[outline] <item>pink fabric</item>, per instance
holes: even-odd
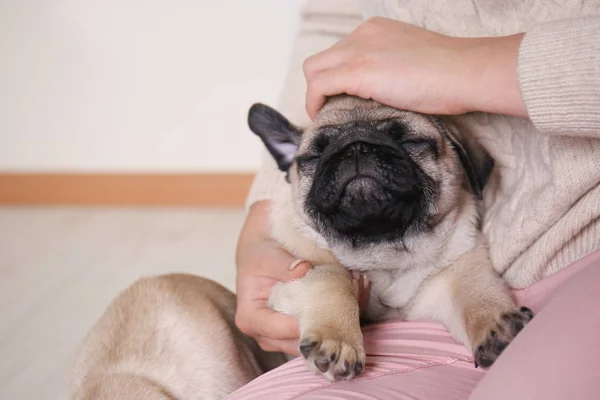
[[[512,342],[474,390],[469,400],[503,400],[510,399],[545,400],[575,400],[600,399],[600,250],[558,273],[540,282],[539,289],[535,286],[518,293],[525,300],[532,299],[539,311],[530,324]]]
[[[524,290],[514,291],[515,297],[520,305],[526,305],[536,312],[536,317],[516,338],[488,372],[480,368],[474,368],[472,357],[465,347],[456,343],[441,324],[427,321],[394,321],[371,325],[363,329],[367,358],[366,369],[360,377],[348,382],[329,382],[309,372],[303,360],[299,358],[261,376],[229,396],[228,400],[247,399],[300,399],[305,400],[362,399],[463,400],[469,398],[473,400],[517,399],[572,400],[600,399],[600,272],[600,250]]]

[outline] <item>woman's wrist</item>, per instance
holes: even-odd
[[[470,45],[466,47],[466,55],[463,60],[468,64],[464,70],[465,103],[465,108],[471,111],[479,111],[523,117],[528,116],[526,107],[521,92],[518,76],[518,62],[519,50],[524,34],[516,34],[511,36],[469,39]]]

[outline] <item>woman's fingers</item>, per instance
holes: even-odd
[[[369,298],[370,292],[370,281],[367,276],[357,271],[352,271],[352,278],[353,284],[357,293],[357,299],[360,311],[363,311],[367,306]]]
[[[298,339],[293,339],[281,340],[273,339],[265,337],[260,337],[255,340],[264,351],[273,352],[281,352],[292,355],[296,356],[300,355],[298,348]]]
[[[296,319],[292,317],[275,311],[267,307],[258,307],[250,310],[239,310],[236,314],[236,324],[241,331],[250,336],[255,337],[265,337],[278,340],[287,339],[297,339],[299,336],[299,328]]]
[[[312,264],[308,261],[304,260],[294,260],[288,264],[287,268],[287,272],[285,272],[283,276],[278,280],[283,282],[298,279],[302,277],[312,268]]]
[[[246,274],[250,276],[261,276],[270,278],[275,281],[283,282],[301,278],[312,268],[312,264],[308,261],[304,260],[299,260],[293,257],[276,243],[270,243],[265,248],[261,248],[261,253],[256,259],[260,258],[254,269]]]
[[[362,311],[365,310],[368,304],[370,293],[371,285],[370,281],[365,274],[364,276],[363,274],[362,279],[361,289],[360,291],[358,301],[359,305],[359,309]]]
[[[306,105],[306,109],[309,116],[314,119],[326,101],[327,97],[337,95],[342,93],[346,93],[350,95],[356,95],[360,87],[360,79],[353,81],[353,72],[345,65],[334,68],[321,71],[316,74],[307,82]]]
[[[334,68],[344,64],[351,58],[350,50],[349,46],[345,46],[342,44],[338,44],[338,45],[308,57],[303,64],[303,70],[306,80],[310,80],[314,75],[321,71]]]

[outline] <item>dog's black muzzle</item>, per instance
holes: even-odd
[[[423,193],[421,178],[422,174],[403,147],[386,134],[371,127],[359,127],[354,128],[351,134],[340,135],[334,139],[322,155],[316,169],[314,181],[307,200],[310,208],[322,223],[340,234],[355,237],[372,238],[388,234],[399,234],[403,233],[418,211],[419,201]]]

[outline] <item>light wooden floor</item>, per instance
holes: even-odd
[[[239,210],[162,209],[5,208],[0,208],[0,399],[39,400],[67,399],[67,380],[71,363],[80,341],[114,296],[140,276],[170,272],[190,272],[213,279],[233,290],[235,276],[234,253],[237,236],[243,222],[244,212]]]

